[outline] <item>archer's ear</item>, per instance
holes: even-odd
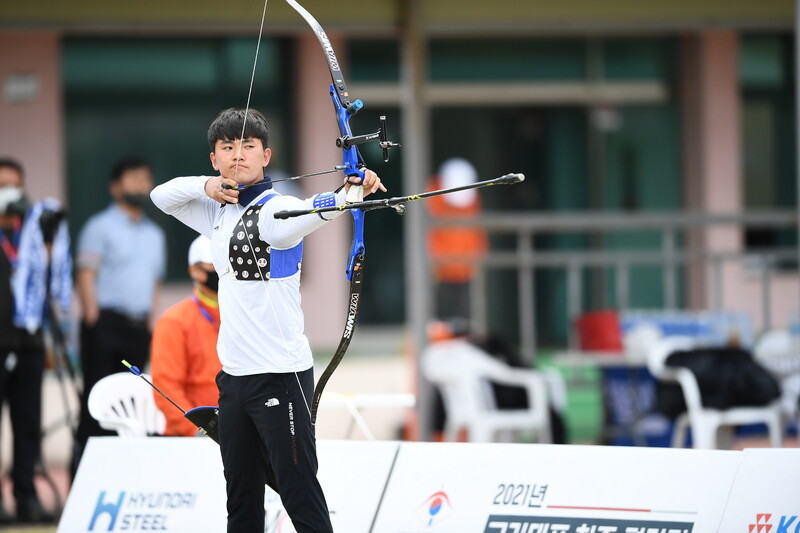
[[[218,171],[219,169],[217,164],[216,159],[214,152],[212,152],[209,154],[211,163],[213,168]]]
[[[263,167],[265,167],[269,164],[271,157],[271,149],[267,147],[264,151],[264,162]]]

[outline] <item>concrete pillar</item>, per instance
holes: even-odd
[[[65,201],[63,122],[60,36],[53,32],[0,32],[0,68],[0,157],[11,157],[19,161],[24,167],[26,176],[26,190],[31,200],[36,201],[48,196]]]
[[[430,111],[426,90],[428,57],[427,52],[427,37],[424,25],[424,0],[403,0],[400,5],[403,18],[401,25],[401,63],[402,67],[401,90],[402,121],[403,195],[425,190],[425,183],[432,171],[430,163],[431,130]],[[423,250],[429,223],[423,206],[415,206],[404,215],[405,280],[407,289],[406,321],[411,352],[415,357],[415,371],[418,417],[416,426],[408,436],[413,440],[430,440],[433,432],[434,412],[434,388],[423,376],[419,362],[420,353],[427,343],[426,325],[433,315],[433,289],[429,259]]]
[[[717,212],[739,212],[742,207],[742,186],[740,156],[740,111],[738,73],[738,38],[734,31],[720,30],[700,33],[686,38],[684,50],[684,137],[686,206],[691,210],[710,213]],[[741,249],[742,233],[738,227],[713,227],[691,233],[690,244],[693,248],[714,251],[733,251]],[[714,304],[712,271],[703,266],[691,269],[688,297],[690,307],[707,308]],[[728,278],[731,265],[726,265],[723,278]],[[727,295],[728,285],[723,283]]]
[[[334,349],[338,343],[344,326],[347,306],[348,283],[345,277],[346,264],[352,235],[352,221],[348,213],[306,237],[305,241],[302,280],[303,307],[306,318],[306,333],[314,349]],[[328,169],[342,163],[341,151],[334,145],[338,134],[328,87],[331,82],[329,70],[318,41],[312,33],[305,32],[296,38],[295,49],[296,53],[295,64],[299,66],[294,86],[297,92],[295,103],[297,168],[291,170],[292,174],[308,173]],[[340,173],[300,180],[306,196],[335,189],[341,184],[343,177]],[[343,58],[343,43],[335,37],[330,36],[340,62]]]
[[[728,30],[713,30],[687,36],[684,40],[683,61],[684,71],[682,91],[684,135],[685,201],[688,210],[709,213],[743,213],[745,209],[742,164],[741,93],[738,71],[739,45],[738,33]],[[695,265],[689,272],[687,297],[689,308],[713,310],[718,302],[720,310],[748,312],[757,330],[766,326],[764,319],[769,315],[773,320],[773,326],[786,324],[797,300],[787,296],[797,294],[797,276],[775,275],[769,288],[770,309],[765,311],[760,273],[738,260],[723,262],[719,283],[715,278],[714,264]],[[744,248],[744,230],[737,226],[717,226],[692,232],[689,237],[689,248],[711,252],[742,252]],[[718,298],[714,290],[721,287],[722,297]]]

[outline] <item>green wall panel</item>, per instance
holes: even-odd
[[[147,26],[191,27],[197,25],[207,27],[236,25],[250,27],[257,31],[265,4],[260,0],[228,0],[221,2],[206,0],[140,0],[136,2],[112,2],[96,0],[40,0],[29,2],[0,2],[0,25],[31,24],[76,26],[127,26],[137,30],[151,30]],[[308,0],[301,3],[324,25],[365,25],[396,20],[396,4],[392,1],[333,2],[326,0]],[[265,29],[272,32],[307,27],[304,21],[284,0],[268,0],[267,5]]]
[[[536,22],[562,25],[577,22],[627,25],[633,22],[692,22],[717,24],[725,20],[753,23],[760,21],[792,22],[794,1],[790,0],[765,0],[757,3],[747,0],[618,0],[614,1],[578,0],[567,2],[556,0],[521,1],[505,0],[486,2],[451,0],[435,0],[425,2],[427,19],[438,23],[481,22],[488,24],[495,23],[518,24],[522,22]]]
[[[793,0],[764,0],[757,2],[746,0],[618,0],[614,1],[580,0],[565,2],[558,0],[497,0],[493,2],[479,2],[475,0],[426,0],[421,2],[422,16],[432,25],[441,28],[467,26],[565,26],[594,25],[631,27],[640,24],[668,25],[680,27],[687,25],[723,26],[728,25],[755,26],[766,24],[792,24]],[[179,27],[201,26],[206,27],[245,26],[257,29],[264,4],[258,0],[229,0],[223,3],[206,0],[141,0],[137,2],[112,2],[97,0],[40,0],[27,2],[0,2],[0,26],[35,25],[53,27],[82,27],[127,26],[136,30],[156,28],[160,26]],[[328,28],[336,26],[392,29],[398,25],[401,2],[394,0],[351,0],[335,2],[327,0],[304,0],[303,5]],[[286,3],[280,0],[269,0],[267,7],[267,31],[279,31],[303,26],[303,22]]]

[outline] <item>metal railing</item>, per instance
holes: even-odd
[[[614,269],[616,282],[615,307],[623,309],[629,304],[630,268],[646,265],[659,265],[663,267],[663,290],[665,307],[674,309],[679,301],[679,269],[694,264],[711,265],[713,288],[713,306],[720,310],[725,290],[722,280],[723,264],[732,261],[745,261],[760,274],[764,326],[771,325],[769,288],[775,264],[779,261],[797,261],[798,249],[780,248],[733,251],[713,251],[698,249],[679,249],[678,244],[681,233],[721,226],[734,226],[743,230],[756,228],[797,229],[798,215],[795,211],[784,210],[730,214],[711,214],[687,212],[629,214],[602,212],[598,213],[514,214],[487,214],[467,222],[437,222],[436,226],[457,225],[482,226],[492,235],[515,235],[515,249],[508,251],[491,251],[480,262],[478,273],[470,283],[471,316],[477,327],[487,329],[487,274],[494,269],[516,269],[518,295],[519,345],[523,357],[533,360],[537,347],[534,270],[544,268],[565,270],[567,278],[567,311],[569,323],[582,313],[583,290],[582,273],[587,268],[605,267]],[[658,250],[614,250],[606,249],[563,251],[534,250],[534,236],[564,233],[591,235],[641,231],[661,232],[661,244]],[[570,337],[570,344],[574,346],[575,339]]]

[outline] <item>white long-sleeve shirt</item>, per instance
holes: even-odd
[[[273,213],[284,210],[311,209],[316,197],[303,200],[289,196],[283,196],[270,189],[265,190],[246,206],[235,204],[222,205],[207,196],[204,189],[208,176],[178,177],[155,188],[151,194],[152,201],[161,210],[211,239],[213,263],[219,277],[219,301],[221,325],[216,349],[224,372],[238,376],[265,373],[298,372],[312,368],[313,360],[308,341],[304,333],[304,320],[300,299],[300,271],[286,277],[272,278],[267,281],[237,279],[229,252],[242,216],[263,198],[274,194],[263,206],[258,217],[258,232],[252,242],[255,247],[259,239],[276,251],[293,249],[302,242],[302,238],[343,212],[326,213],[325,217],[310,215],[281,220],[274,219]],[[344,190],[335,195],[336,206],[345,204]]]

